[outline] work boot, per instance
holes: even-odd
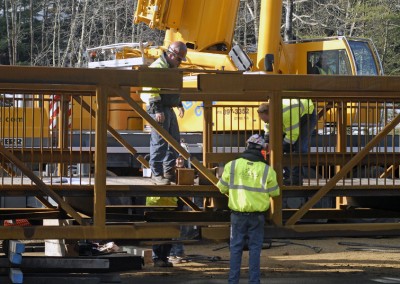
[[[170,170],[172,171],[169,171],[165,173],[164,172],[164,177],[170,181],[171,182],[176,183],[176,175],[174,170]]]
[[[154,261],[154,267],[164,267],[168,268],[169,267],[173,267],[173,264],[171,262],[160,260],[162,259],[157,259],[155,260]]]
[[[170,181],[166,178],[164,176],[160,175],[161,176],[152,176],[151,180],[153,180],[151,181],[157,185],[170,185]]]

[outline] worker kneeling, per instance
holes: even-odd
[[[270,197],[277,197],[280,193],[275,172],[266,162],[261,152],[265,146],[265,141],[261,135],[255,134],[248,139],[246,149],[239,159],[234,160],[226,164],[224,168],[223,174],[217,185],[221,193],[229,195],[228,207],[232,210],[231,217],[230,250],[230,264],[229,283],[239,283],[242,254],[246,239],[248,239],[249,255],[249,283],[260,283],[260,259],[264,236],[264,228],[266,212],[270,206]]]

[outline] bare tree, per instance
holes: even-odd
[[[10,25],[9,12],[8,0],[6,0],[4,1],[4,5],[6,24],[7,35],[8,53],[9,61],[12,66],[14,61],[13,58],[12,53],[11,34],[10,29],[11,29]]]
[[[81,67],[82,65],[82,59],[84,51],[84,41],[86,24],[86,20],[88,3],[90,1],[85,1],[82,15],[82,25],[80,41],[79,49],[78,54],[78,64],[77,62],[78,67]]]
[[[72,46],[76,29],[77,15],[76,16],[77,10],[75,3],[75,0],[71,0],[71,18],[70,31],[68,39],[67,45],[63,53],[63,54],[60,66],[65,66],[68,58],[71,47]]]
[[[293,0],[287,0],[286,3],[285,25],[284,34],[284,39],[285,41],[292,40],[293,38],[293,30],[292,26],[293,12]]]

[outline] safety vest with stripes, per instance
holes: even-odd
[[[334,73],[331,68],[328,67],[326,72],[322,67],[320,67],[317,65],[314,66],[318,69],[319,73],[319,74],[324,75],[330,75],[334,74]]]
[[[152,102],[161,101],[160,90],[159,88],[145,87],[143,87],[143,90],[148,92],[144,92],[140,94],[140,97],[143,102],[147,105],[148,105]],[[151,68],[169,68],[169,65],[165,57],[165,53],[163,53],[160,57],[149,66]]]
[[[231,210],[242,212],[264,212],[268,210],[270,206],[270,197],[278,196],[280,193],[276,177],[276,172],[264,162],[255,162],[242,158],[232,161],[225,165],[223,173],[217,185],[221,193],[225,194],[229,194],[229,200],[228,205]]]
[[[300,118],[305,115],[312,114],[314,111],[314,105],[311,99],[283,99],[282,104],[283,126],[284,142],[291,144],[293,144],[297,141],[300,134]],[[264,127],[265,135],[269,135],[269,123],[265,123]]]

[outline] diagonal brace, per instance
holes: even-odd
[[[140,155],[137,155],[137,151],[113,128],[109,125],[107,123],[107,129],[110,134],[122,145],[146,168],[150,168],[148,161],[144,159],[144,157]],[[77,101],[94,119],[96,116],[96,114],[91,108],[83,99],[74,97],[75,101]]]
[[[287,220],[286,225],[293,225],[302,218],[309,209],[310,209],[337,184],[337,182],[341,179],[356,165],[368,154],[370,150],[378,144],[382,138],[386,136],[388,133],[394,129],[394,127],[400,123],[400,113],[388,124],[382,129],[380,133],[376,136],[358,153],[332,178],[329,181],[326,185],[319,189],[317,193],[310,199],[294,214]]]
[[[202,164],[194,157],[190,158],[192,156],[163,128],[159,124],[141,107],[124,91],[117,87],[110,89],[116,94],[125,99],[126,102],[144,119],[168,142],[170,146],[171,146],[183,157],[187,160],[190,159],[192,165],[211,182],[216,186],[218,179],[210,172],[211,171]]]
[[[21,170],[21,172],[33,181],[37,185],[39,190],[40,190],[57,202],[64,211],[66,212],[80,224],[83,225],[83,221],[81,216],[67,203],[56,193],[52,190],[38,177],[21,161],[13,155],[0,143],[0,154],[4,156],[8,160]]]

